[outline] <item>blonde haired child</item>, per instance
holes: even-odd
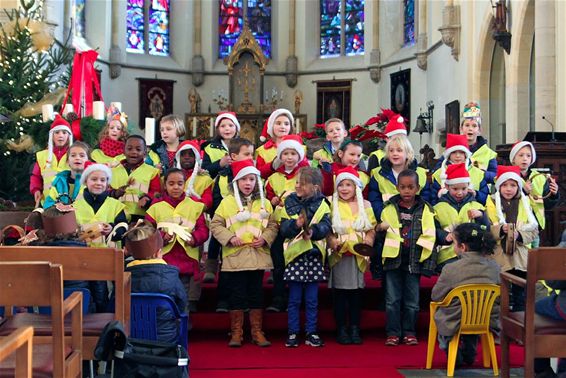
[[[337,342],[341,344],[361,344],[360,327],[362,300],[362,290],[365,286],[364,274],[369,264],[369,257],[360,255],[353,247],[357,244],[362,243],[368,246],[372,246],[374,242],[376,221],[369,201],[363,199],[362,190],[362,183],[356,170],[351,167],[347,167],[338,172],[335,182],[335,189],[332,199],[332,225],[334,232],[328,236],[328,245],[333,252],[329,257],[330,274],[328,286],[332,288],[334,300],[334,311],[337,328]],[[349,328],[347,324],[347,317],[349,317]]]
[[[181,116],[172,114],[161,117],[160,124],[160,131],[161,139],[150,146],[148,155],[146,159],[146,163],[159,169],[162,175],[170,168],[176,167],[177,163],[175,158],[177,150],[182,138],[186,135],[186,128],[183,120]]]
[[[30,192],[33,196],[35,201],[36,207],[43,203],[48,195],[53,181],[59,172],[69,169],[67,161],[67,152],[69,147],[73,142],[73,138],[70,124],[62,117],[57,113],[50,127],[48,142],[47,148],[36,153],[36,162],[33,167],[30,179]]]
[[[386,126],[383,131],[386,136],[386,142],[395,135],[402,135],[407,136],[407,128],[405,124],[405,119],[400,115],[395,113],[390,109],[383,109],[381,114],[389,120]],[[368,172],[372,172],[372,170],[380,166],[382,160],[385,156],[385,151],[382,149],[377,149],[370,154],[368,161]]]
[[[104,164],[112,168],[120,164],[120,161],[125,158],[124,153],[125,140],[128,135],[127,126],[128,128],[128,119],[126,114],[121,112],[111,104],[107,114],[107,122],[105,126],[99,134],[99,143],[98,148],[94,149],[91,154],[91,158],[94,162]]]
[[[232,163],[233,177],[232,185],[234,193],[225,197],[217,208],[210,225],[213,236],[222,244],[222,268],[230,292],[229,296],[231,331],[230,347],[241,347],[243,336],[244,309],[249,309],[249,315],[251,328],[252,342],[262,347],[271,345],[262,332],[263,310],[263,300],[262,283],[264,271],[273,267],[269,251],[269,247],[277,235],[277,224],[272,216],[273,210],[271,204],[264,198],[262,185],[259,171],[255,168],[252,160],[244,160]]]
[[[414,150],[408,138],[403,133],[398,133],[392,135],[387,142],[385,149],[385,155],[380,166],[372,170],[369,184],[368,199],[372,204],[375,216],[379,218],[385,202],[395,195],[399,193],[397,187],[397,179],[401,171],[408,169],[413,170],[418,174],[419,194],[426,201],[430,201],[430,188],[427,179],[427,173],[425,169],[417,165]]]
[[[220,112],[215,120],[215,137],[201,146],[204,152],[203,161],[203,169],[207,170],[211,178],[215,179],[220,171],[224,168],[229,167],[232,161],[228,152],[229,148],[229,144],[232,139],[237,137],[240,131],[240,125],[235,112]]]

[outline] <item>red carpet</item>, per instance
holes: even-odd
[[[207,377],[227,377],[233,378],[244,377],[342,377],[351,374],[357,378],[368,377],[402,377],[396,369],[424,369],[426,360],[426,335],[420,335],[421,344],[414,346],[388,347],[384,346],[384,337],[382,332],[364,332],[364,344],[360,346],[345,346],[337,344],[330,333],[322,334],[326,344],[323,348],[315,348],[302,344],[296,349],[284,347],[285,333],[266,334],[273,344],[270,348],[260,348],[250,343],[248,336],[242,348],[227,348],[228,337],[219,333],[195,334],[191,336],[189,351],[191,358],[190,370],[192,378]],[[511,345],[512,366],[521,366],[523,361],[523,348]],[[433,363],[433,369],[444,369],[446,365],[446,354],[437,348]],[[478,358],[472,368],[482,368],[481,357],[481,350],[478,350]]]

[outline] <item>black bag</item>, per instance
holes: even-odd
[[[188,365],[190,360],[186,350],[182,345],[137,339],[127,338],[120,322],[114,321],[107,324],[100,337],[94,352],[97,360],[114,360],[114,377],[135,378],[149,378],[168,377],[188,378]]]

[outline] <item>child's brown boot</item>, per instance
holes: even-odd
[[[230,310],[231,332],[231,338],[229,342],[229,347],[240,347],[242,344],[243,336],[243,332],[244,314],[243,310]]]
[[[251,309],[249,314],[251,329],[252,342],[257,345],[261,347],[267,347],[272,344],[266,339],[262,330],[262,326],[263,310],[259,309]]]

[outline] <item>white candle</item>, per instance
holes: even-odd
[[[92,115],[94,119],[99,120],[104,120],[105,116],[105,111],[104,102],[102,101],[94,101],[93,104],[93,113]]]
[[[46,105],[42,105],[42,112],[43,122],[48,122],[54,119],[54,108],[52,104],[44,104]]]
[[[74,108],[72,104],[66,104],[63,111],[63,116],[65,116],[69,113],[74,112]]]
[[[195,138],[197,134],[197,117],[193,117],[192,124],[192,134],[193,138]]]
[[[209,125],[210,133],[210,137],[212,138],[214,135],[214,117],[211,117],[210,120],[210,127]]]
[[[111,102],[111,106],[113,106],[117,108],[121,113],[122,111],[122,103],[120,102]]]
[[[300,123],[300,119],[298,118],[296,118],[296,134],[299,134],[301,131]]]
[[[145,137],[146,143],[148,146],[152,145],[155,141],[155,120],[154,118],[146,117],[145,120]]]

